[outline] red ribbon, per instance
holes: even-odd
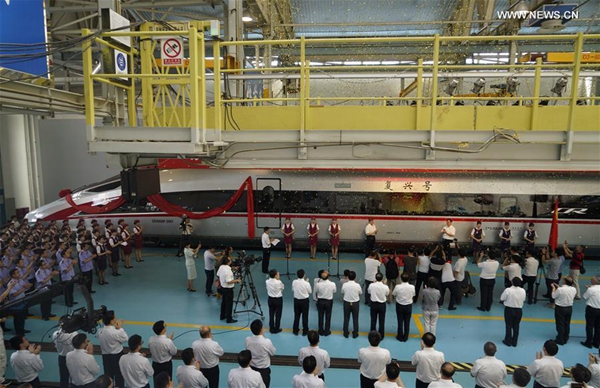
[[[222,206],[200,213],[191,212],[180,206],[168,202],[162,195],[158,194],[150,195],[146,199],[163,212],[175,217],[180,217],[184,215],[192,219],[204,219],[217,216],[231,209],[237,202],[245,190],[247,189],[247,203],[248,237],[253,239],[255,236],[254,219],[254,212],[253,189],[251,177],[248,177],[233,196]]]
[[[64,195],[65,199],[70,206],[80,212],[83,212],[89,214],[97,214],[106,213],[111,211],[121,206],[125,201],[123,197],[121,196],[104,205],[100,206],[95,206],[88,204],[84,204],[78,205],[73,201],[71,193]]]

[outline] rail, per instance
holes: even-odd
[[[207,41],[202,27],[191,23],[188,28],[175,31],[157,31],[153,22],[141,24],[140,31],[103,33],[83,43],[86,117],[91,143],[99,138],[94,128],[94,82],[105,83],[125,92],[127,104],[125,126],[143,128],[192,128],[188,140],[193,144],[208,144],[207,130],[217,134],[214,145],[220,142],[220,132],[230,129],[293,129],[301,131],[300,140],[304,139],[304,131],[322,129],[347,129],[490,130],[494,128],[490,115],[511,117],[497,126],[519,130],[598,130],[600,64],[581,62],[586,45],[596,47],[600,41],[600,34],[536,36],[444,36],[372,38],[308,39],[223,42],[217,40]],[[574,58],[572,63],[544,63],[539,57],[535,62],[483,64],[466,60],[469,55],[456,53],[473,45],[497,44],[506,45],[520,42],[559,42],[573,45]],[[367,50],[370,46],[423,44],[421,55],[414,62],[379,61],[374,65],[333,64],[325,65],[314,60],[310,50],[316,47],[342,47],[346,50]],[[344,88],[321,88],[317,92],[310,86],[323,79],[339,80],[360,85],[396,80],[400,83],[396,95],[344,94]],[[91,47],[93,42],[107,49],[122,51],[128,58],[129,68],[126,74],[94,74]],[[189,58],[180,66],[163,66],[157,58],[161,40],[171,36],[183,37]],[[242,68],[220,58],[222,50],[255,50],[255,68]],[[369,114],[381,115],[380,120],[358,120],[355,126],[347,124],[352,119],[338,121],[339,115],[371,108]],[[500,85],[487,85],[479,90],[468,90],[483,74]],[[550,83],[564,76],[568,82],[557,92],[547,96]],[[125,49],[111,39],[128,37],[138,48]],[[382,123],[400,115],[409,122],[396,126]],[[546,112],[553,107],[561,119],[548,118]],[[403,92],[405,79],[412,83],[411,91]],[[207,73],[207,64],[214,57],[213,73]],[[280,66],[273,66],[274,53],[278,54]],[[376,110],[385,107],[396,108],[396,112]],[[518,90],[520,80],[527,80],[525,85]],[[246,93],[251,87],[255,88],[253,96]],[[235,116],[244,121],[244,125],[238,125]],[[548,121],[557,127],[546,129]],[[83,35],[91,35],[90,30],[83,30]],[[358,110],[343,110],[347,105]],[[519,124],[510,125],[517,117]],[[597,89],[590,93],[591,84]]]

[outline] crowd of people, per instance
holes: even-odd
[[[385,337],[386,306],[395,301],[397,324],[396,340],[403,342],[408,340],[413,306],[420,297],[426,333],[421,340],[422,349],[411,360],[417,368],[416,386],[452,386],[453,364],[444,362],[443,353],[433,350],[438,315],[449,293],[448,310],[455,310],[472,286],[467,269],[467,247],[461,247],[454,237],[457,232],[449,218],[441,231],[441,243],[431,247],[409,248],[405,255],[392,251],[382,256],[376,248],[377,227],[371,218],[365,228],[366,249],[364,287],[358,283],[356,271],[345,270],[340,290],[344,307],[343,336],[357,338],[361,298],[369,308],[370,319],[369,348],[361,349],[358,359],[361,364],[360,387],[380,387],[403,386],[398,367],[392,360],[389,351],[378,346]],[[68,222],[30,225],[13,221],[3,229],[0,238],[0,278],[2,285],[0,300],[10,303],[16,334],[9,343],[16,351],[10,361],[19,382],[26,382],[37,388],[37,374],[43,366],[39,357],[39,347],[31,346],[26,338],[25,319],[29,313],[23,304],[16,303],[33,290],[50,286],[55,278],[68,282],[74,279],[76,266],[89,292],[93,293],[94,275],[96,271],[99,285],[106,285],[105,270],[110,268],[113,276],[120,276],[119,265],[123,260],[125,268],[131,268],[131,254],[134,247],[136,262],[142,262],[142,228],[137,220],[131,233],[124,220],[119,220],[116,227],[107,219],[103,229],[94,219],[88,229],[84,220],[79,220],[74,230]],[[543,372],[539,378],[538,369],[545,370],[549,358],[555,358],[559,346],[569,341],[572,306],[575,300],[586,299],[586,339],[581,345],[596,348],[600,347],[600,277],[593,277],[582,296],[578,279],[583,267],[583,247],[571,248],[566,241],[561,248],[535,250],[536,233],[532,223],[525,233],[523,251],[511,244],[511,229],[507,222],[499,233],[500,249],[484,249],[485,234],[479,221],[471,233],[473,258],[480,269],[480,311],[491,311],[497,271],[505,270],[505,287],[499,299],[504,305],[506,333],[503,343],[507,346],[517,346],[524,303],[535,303],[534,286],[540,266],[544,266],[549,307],[554,308],[557,334],[555,340],[547,341],[537,361],[525,371],[513,374],[513,387],[533,378],[542,387],[558,386],[559,382],[548,385]],[[293,378],[293,387],[324,387],[324,371],[329,365],[328,353],[318,347],[319,337],[331,335],[331,313],[338,286],[330,280],[328,271],[320,270],[312,285],[301,268],[292,284],[294,320],[293,334],[307,336],[310,345],[300,351],[299,361],[304,371]],[[116,386],[145,387],[153,376],[159,376],[163,371],[172,378],[172,357],[177,353],[163,321],[156,322],[152,330],[157,334],[148,341],[153,363],[141,354],[142,339],[138,334],[128,337],[113,312],[108,312],[99,336],[105,373]],[[259,319],[250,324],[253,335],[246,340],[246,349],[238,354],[239,367],[229,372],[228,387],[270,386],[270,358],[276,351],[272,342],[263,336],[265,329]],[[93,349],[84,333],[67,334],[59,331],[54,336],[58,352],[61,386],[68,386],[69,379],[75,386],[93,387],[100,369],[92,357]],[[180,354],[185,365],[178,368],[176,378],[185,387],[217,387],[219,378],[218,359],[224,352],[212,339],[209,326],[200,329],[201,339]],[[204,251],[205,294],[214,297],[213,284],[222,298],[220,318],[228,323],[237,322],[232,316],[234,286],[241,281],[231,269],[231,247],[218,254],[214,245]],[[263,271],[269,275],[266,281],[269,312],[269,333],[280,334],[285,287],[277,270],[269,267],[270,250],[274,241],[266,227],[261,240],[263,245]],[[189,238],[193,227],[187,218],[181,224],[182,235],[181,254],[186,257],[187,291],[195,292],[194,281],[197,277],[194,258],[200,253],[201,245],[193,247]],[[282,228],[287,258],[292,256],[294,226],[288,218]],[[334,218],[329,228],[333,258],[337,258],[341,227]],[[589,368],[575,368],[574,379],[585,379],[594,375],[599,358],[591,355]],[[308,313],[311,297],[317,304],[318,330],[310,330]],[[319,230],[314,218],[307,228],[313,259]],[[472,373],[479,387],[496,387],[504,378],[494,382],[479,375],[475,367]],[[496,350],[495,343],[486,343],[482,363],[491,364]],[[65,289],[65,305],[70,307],[75,304],[72,281]],[[41,304],[42,319],[53,317],[50,300]],[[209,357],[196,350],[201,344],[214,353]],[[561,276],[565,261],[569,259],[569,276]],[[123,342],[128,342],[130,353],[123,355]]]

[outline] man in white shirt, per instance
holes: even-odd
[[[194,350],[191,348],[187,348],[182,351],[181,355],[184,365],[178,367],[176,373],[176,377],[179,384],[184,388],[205,388],[209,386],[209,382],[200,370],[201,362],[196,360],[194,356]]]
[[[17,351],[10,356],[10,364],[15,374],[16,380],[20,383],[27,383],[31,384],[32,388],[42,388],[39,379],[39,373],[44,367],[43,363],[39,355],[41,351],[41,345],[30,344],[28,339],[23,334],[18,334],[10,339],[11,347]]]
[[[586,301],[585,319],[586,321],[586,341],[580,343],[589,348],[598,348],[600,345],[600,276],[594,276],[591,280],[591,285],[586,285],[587,290],[583,296]]]
[[[448,310],[456,310],[455,304],[457,300],[458,288],[456,280],[454,276],[454,272],[452,266],[452,261],[451,256],[448,255],[446,261],[442,267],[441,284],[441,295],[439,303],[440,308],[442,308],[445,298],[446,290],[450,290],[450,299],[449,301]]]
[[[292,283],[292,289],[294,297],[294,313],[293,334],[298,335],[299,331],[300,317],[302,317],[302,322],[303,330],[302,335],[306,336],[309,330],[308,325],[309,303],[309,297],[312,292],[312,288],[310,284],[309,279],[305,278],[305,272],[302,268],[297,271],[297,278]]]
[[[475,377],[476,383],[475,388],[496,388],[499,382],[504,381],[507,376],[507,371],[505,363],[495,357],[497,350],[497,348],[495,344],[491,342],[486,342],[484,346],[484,352],[485,356],[476,360],[470,372],[471,376]]]
[[[109,376],[117,387],[124,387],[124,381],[119,365],[119,361],[123,354],[123,347],[122,343],[128,340],[128,336],[122,327],[123,321],[117,320],[113,310],[106,312],[103,318],[104,327],[99,331],[98,336],[102,354],[104,373]]]
[[[331,324],[331,316],[333,305],[333,297],[337,290],[336,284],[330,281],[328,271],[323,271],[321,274],[321,281],[316,284],[315,289],[315,294],[317,299],[318,321],[318,331],[319,335],[327,336],[331,334],[330,328]]]
[[[140,351],[143,342],[141,336],[136,334],[131,336],[128,341],[128,345],[130,350],[128,354],[123,355],[119,361],[119,367],[123,376],[125,383],[128,388],[150,388],[149,382],[154,373],[149,360]]]
[[[539,265],[539,261],[533,256],[533,252],[528,250],[525,254],[525,265],[523,271],[523,283],[527,285],[527,304],[533,304],[534,298],[534,291],[535,283],[537,276]]]
[[[447,256],[450,256],[450,246],[454,241],[456,234],[456,230],[453,224],[452,219],[448,218],[446,221],[446,225],[441,229],[442,239],[442,246]]]
[[[250,364],[253,356],[249,350],[243,350],[238,355],[238,361],[239,367],[234,369],[230,370],[228,377],[228,388],[266,388],[260,373],[250,368]]]
[[[513,373],[512,380],[512,384],[508,385],[502,385],[498,388],[526,388],[529,383],[531,379],[530,373],[524,368],[517,368]]]
[[[303,368],[303,372],[301,374],[293,376],[292,385],[293,388],[325,388],[325,384],[324,381],[316,376],[320,371],[318,367],[316,358],[311,355],[304,358],[301,363]]]
[[[93,345],[87,338],[86,334],[81,333],[76,335],[72,340],[73,350],[66,355],[66,362],[70,375],[72,383],[76,388],[84,388],[92,387],[95,380],[100,371],[100,368],[93,355]]]
[[[468,286],[465,273],[468,262],[466,255],[466,251],[463,247],[458,250],[458,255],[459,257],[454,265],[453,273],[455,278],[456,284],[456,303],[461,305],[463,292],[462,291],[463,287]]]
[[[235,323],[238,321],[232,318],[234,290],[235,283],[240,283],[242,279],[235,279],[230,266],[231,260],[229,257],[224,257],[217,273],[220,282],[222,299],[221,303],[220,318],[222,320],[226,320],[227,323]]]
[[[556,387],[560,386],[560,380],[564,371],[563,363],[555,357],[559,349],[555,341],[549,340],[544,343],[542,352],[536,352],[536,360],[528,367],[528,371],[535,380],[534,387]]]
[[[263,227],[263,233],[261,237],[261,241],[263,257],[262,264],[262,271],[264,274],[268,274],[269,269],[269,265],[272,243],[274,240],[272,237],[271,239],[269,233],[271,228],[267,227]]]
[[[445,362],[441,367],[441,377],[440,379],[429,384],[429,388],[462,388],[462,386],[456,383],[454,383],[452,377],[455,373],[455,369],[453,365],[449,362]]]
[[[280,273],[275,269],[271,269],[269,272],[269,279],[266,280],[266,288],[268,296],[269,318],[269,326],[271,334],[276,334],[281,332],[282,330],[280,326],[282,313],[283,302],[282,293],[285,287],[283,283],[280,279]]]
[[[357,338],[359,330],[359,316],[360,296],[362,293],[362,287],[355,281],[356,277],[356,271],[349,271],[348,276],[348,281],[342,285],[341,291],[343,295],[344,310],[343,333],[344,337],[348,339],[349,333],[349,324],[350,316],[352,313],[353,327],[353,338]]]
[[[371,251],[364,261],[365,265],[365,304],[369,306],[371,300],[368,291],[370,284],[375,281],[375,275],[379,272],[379,268],[382,264],[382,259],[378,252],[374,251]]]
[[[52,337],[58,354],[58,360],[60,380],[60,388],[69,388],[69,384],[70,376],[69,371],[66,364],[66,356],[70,351],[74,350],[72,342],[73,338],[78,334],[77,332],[67,333],[59,329],[53,333]]]
[[[173,342],[174,333],[167,337],[167,330],[165,321],[161,320],[154,323],[152,330],[156,335],[149,338],[148,345],[153,360],[152,365],[155,376],[164,371],[168,374],[172,380],[172,371],[173,367],[171,358],[177,354],[177,349]]]
[[[480,290],[481,294],[480,301],[480,306],[477,307],[478,310],[486,312],[490,310],[493,303],[493,292],[495,285],[497,271],[498,271],[500,264],[497,260],[498,256],[498,252],[495,250],[488,251],[486,260],[482,262],[483,255],[480,254],[476,259],[477,265],[481,270],[480,277]]]
[[[412,306],[415,295],[415,286],[409,283],[410,277],[408,273],[405,272],[401,274],[401,283],[396,286],[391,294],[395,297],[396,305],[397,324],[398,326],[396,339],[401,342],[405,342],[408,340],[410,329],[410,322],[412,319]]]
[[[522,318],[522,308],[526,298],[525,290],[522,287],[522,280],[518,277],[514,277],[512,280],[512,286],[505,289],[501,295],[500,299],[504,304],[505,308],[504,315],[506,329],[505,338],[502,342],[507,346],[511,346],[516,347],[518,340],[520,322]]]
[[[381,341],[381,335],[376,331],[369,331],[368,338],[370,346],[367,348],[360,348],[358,356],[358,362],[361,364],[360,369],[360,388],[369,388],[374,387],[375,382],[380,379],[386,370],[386,366],[391,362],[391,355],[389,350],[381,348],[379,345]]]
[[[271,362],[270,356],[275,355],[276,349],[270,340],[264,337],[264,328],[261,320],[257,319],[251,323],[250,328],[254,336],[246,338],[246,349],[250,351],[252,355],[252,359],[250,364],[252,369],[259,372],[266,388],[270,388],[271,372],[270,366]]]
[[[573,279],[569,276],[563,277],[563,283],[560,287],[555,283],[551,283],[552,291],[552,297],[555,301],[555,321],[557,333],[556,342],[559,345],[564,345],[568,342],[570,334],[570,326],[572,314],[572,308],[575,296],[576,296],[576,290],[573,284]]]
[[[371,253],[375,248],[377,231],[378,231],[373,218],[369,218],[368,220],[368,224],[365,226],[366,244],[365,254],[370,255]]]
[[[600,358],[592,353],[589,353],[589,362],[587,367],[591,373],[591,379],[589,383],[591,383],[589,385],[593,387],[600,387]]]
[[[436,338],[432,333],[425,333],[421,340],[421,349],[414,354],[411,361],[412,365],[416,365],[416,388],[427,388],[431,382],[438,380],[440,376],[441,365],[445,362],[443,353],[434,349]]]
[[[223,348],[215,341],[213,339],[211,330],[209,326],[204,325],[199,328],[200,339],[193,342],[192,344],[192,348],[194,352],[194,357],[200,364],[200,370],[209,382],[209,388],[219,388],[219,382],[220,372],[219,365],[220,357],[223,356],[224,352]]]
[[[206,277],[205,290],[206,295],[210,297],[215,295],[212,290],[215,274],[215,264],[220,254],[215,255],[215,251],[216,247],[212,244],[204,253],[204,268]]]
[[[379,332],[383,340],[385,333],[385,318],[387,305],[386,304],[390,291],[387,285],[383,284],[383,273],[376,273],[375,282],[369,285],[368,290],[371,302],[371,311],[370,309],[371,321],[370,330],[372,331],[376,330],[377,322],[379,320]]]
[[[318,369],[318,376],[321,380],[325,381],[324,374],[325,370],[330,366],[330,358],[329,354],[326,350],[319,348],[320,337],[316,330],[309,331],[309,332],[307,337],[310,345],[306,347],[301,348],[299,352],[298,359],[299,362],[302,366],[304,359],[310,356],[314,356],[316,360]]]
[[[431,252],[430,248],[426,247],[420,252],[418,257],[417,266],[416,289],[416,294],[414,299],[414,303],[416,303],[422,286],[426,286],[429,277],[430,261],[430,256]]]
[[[405,387],[404,383],[400,377],[400,368],[396,362],[392,362],[386,366],[386,373],[374,384],[374,388],[390,388]]]

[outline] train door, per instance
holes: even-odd
[[[261,229],[265,227],[269,227],[273,229],[280,229],[282,224],[281,219],[282,206],[281,201],[281,179],[277,178],[257,178],[255,184],[255,192],[254,201],[256,225],[257,228]]]

